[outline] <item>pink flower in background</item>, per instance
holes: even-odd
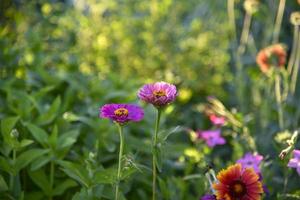
[[[129,121],[138,121],[142,120],[144,116],[144,112],[142,108],[136,105],[130,104],[106,104],[100,108],[100,117],[103,118],[108,118],[120,124],[123,124]]]
[[[217,130],[210,130],[198,131],[198,138],[203,139],[209,147],[213,147],[217,145],[222,145],[226,143],[225,139],[221,136],[221,130],[219,129],[215,129]]]
[[[207,194],[203,196],[199,199],[202,200],[216,200],[216,196],[214,195]]]
[[[237,163],[240,163],[242,166],[243,170],[247,169],[245,168],[253,168],[256,173],[260,173],[260,166],[262,159],[263,161],[263,156],[258,154],[256,155],[255,155],[251,153],[246,153],[241,159],[237,160]]]
[[[294,150],[293,153],[294,157],[293,158],[289,160],[288,167],[292,168],[296,168],[297,171],[300,176],[300,150]]]
[[[217,126],[222,126],[224,125],[226,121],[225,117],[214,115],[216,114],[213,114],[209,115],[209,118],[212,123],[213,124]]]
[[[174,101],[177,95],[177,93],[176,86],[165,82],[157,82],[152,84],[148,84],[144,85],[140,90],[139,89],[138,96],[141,100],[154,105],[156,107],[161,107],[165,106]]]

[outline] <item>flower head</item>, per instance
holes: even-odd
[[[138,97],[142,100],[148,103],[152,104],[156,107],[161,107],[165,106],[174,101],[177,95],[176,85],[175,87],[174,85],[164,82],[158,82],[151,84],[147,84],[142,87],[139,91],[138,93]]]
[[[214,195],[207,194],[203,196],[199,199],[202,200],[216,200],[216,196]]]
[[[209,118],[212,123],[213,124],[217,126],[222,126],[224,125],[226,121],[225,117],[214,115],[216,114],[213,114],[209,115]]]
[[[294,150],[293,153],[294,158],[293,156],[293,158],[289,160],[288,167],[292,168],[296,168],[297,171],[300,176],[300,150]]]
[[[243,170],[247,169],[245,168],[253,168],[256,173],[260,173],[260,167],[259,169],[262,159],[263,161],[263,156],[258,154],[256,155],[254,155],[250,153],[246,153],[241,159],[237,160],[237,163],[240,163],[242,166]]]
[[[286,62],[286,58],[287,54],[285,48],[280,44],[274,44],[274,45],[267,47],[259,51],[259,52],[256,58],[256,61],[260,68],[262,72],[267,73],[271,66],[282,67],[284,66]]]
[[[138,121],[142,120],[144,116],[144,112],[142,108],[136,105],[130,104],[106,104],[100,108],[100,117],[103,118],[108,118],[120,124],[123,124],[129,121]]]
[[[213,147],[217,145],[222,145],[226,143],[225,139],[221,136],[221,130],[219,129],[215,130],[212,130],[198,131],[198,138],[204,139],[206,143],[209,147]]]
[[[236,164],[231,166],[226,169],[218,173],[217,178],[219,182],[214,184],[213,183],[213,187],[216,191],[217,200],[222,200],[220,199],[229,200],[260,200],[263,192],[263,188],[261,182],[259,181],[259,177],[255,171],[251,168],[246,168],[248,169],[242,170],[241,164]]]

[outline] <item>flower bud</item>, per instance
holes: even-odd
[[[252,14],[251,15],[257,12],[258,10],[259,1],[257,0],[245,0],[244,4],[244,8],[248,14]]]
[[[293,25],[298,26],[300,25],[300,13],[298,10],[297,12],[293,12],[290,17],[290,20]],[[299,1],[300,3],[300,0]]]
[[[10,134],[11,137],[14,138],[18,138],[19,136],[19,131],[18,133],[17,129],[13,129]]]

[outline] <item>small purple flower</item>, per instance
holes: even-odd
[[[262,159],[263,161],[263,156],[258,154],[256,155],[250,153],[246,153],[241,159],[237,160],[238,161],[236,162],[241,164],[243,169],[249,168],[253,168],[254,169],[256,173],[260,174],[260,166]]]
[[[215,129],[217,130],[210,130],[198,131],[198,138],[204,139],[206,143],[209,147],[213,147],[217,145],[222,145],[226,143],[225,139],[221,136],[221,130],[219,129]]]
[[[120,124],[123,124],[129,121],[137,121],[135,122],[142,120],[144,116],[144,112],[142,108],[136,105],[130,104],[106,104],[100,108],[100,117],[103,118],[108,118]]]
[[[293,153],[294,157],[293,158],[289,160],[288,167],[292,168],[296,168],[299,175],[300,175],[300,150],[294,150]]]
[[[174,101],[177,95],[177,93],[176,86],[165,82],[157,82],[152,84],[148,84],[144,85],[140,90],[139,89],[138,96],[141,100],[154,105],[156,107],[161,107],[165,106],[170,103]]]
[[[207,194],[203,196],[199,199],[202,200],[216,200],[216,196],[214,195]]]

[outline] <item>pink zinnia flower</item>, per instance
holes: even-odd
[[[144,85],[140,90],[139,89],[138,96],[141,100],[154,105],[156,107],[161,107],[165,106],[174,101],[177,95],[177,93],[176,86],[165,82],[157,82],[152,84],[148,84]]]
[[[144,116],[144,112],[142,108],[136,105],[130,104],[106,104],[100,108],[100,117],[103,118],[108,118],[120,124],[123,124],[129,121],[138,121],[142,120]]]
[[[204,140],[209,147],[213,147],[217,145],[222,145],[226,143],[225,139],[221,136],[221,130],[219,129],[215,130],[210,130],[198,131],[198,136],[199,138]]]
[[[263,156],[258,154],[256,155],[254,155],[250,153],[246,153],[241,159],[237,160],[237,163],[240,163],[242,166],[243,170],[247,169],[245,168],[253,168],[256,173],[260,173],[260,166],[262,159],[263,161]]]
[[[225,117],[214,115],[216,114],[213,114],[209,115],[209,118],[213,125],[214,124],[216,126],[222,126],[224,125],[226,121]]]
[[[294,157],[293,158],[289,160],[288,167],[292,168],[296,168],[297,171],[300,176],[300,150],[294,150],[293,153]]]

